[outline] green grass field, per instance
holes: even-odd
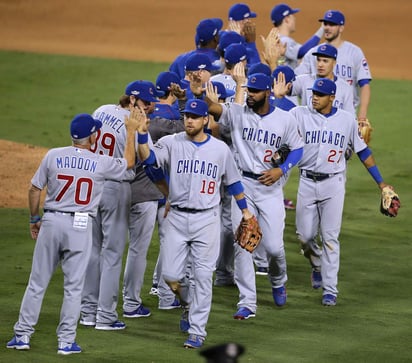
[[[268,280],[258,275],[258,309],[256,318],[245,321],[234,321],[232,315],[236,309],[238,290],[234,288],[215,288],[205,347],[231,341],[237,342],[246,346],[246,353],[238,360],[243,363],[300,362],[412,362],[412,291],[411,287],[412,257],[411,225],[410,221],[412,198],[410,188],[412,175],[409,103],[412,98],[412,81],[373,80],[369,115],[374,127],[371,147],[385,180],[394,185],[402,200],[400,215],[393,220],[378,213],[379,191],[361,163],[354,157],[349,163],[346,199],[341,237],[342,247],[338,306],[330,308],[321,307],[321,293],[310,288],[310,270],[306,260],[300,254],[294,226],[294,211],[287,211],[285,238],[289,277],[287,306],[280,309],[274,306]],[[57,345],[55,332],[62,298],[62,275],[59,269],[54,276],[45,297],[39,321],[28,353],[5,349],[5,344],[13,336],[13,325],[18,317],[19,307],[30,272],[34,242],[29,238],[27,209],[0,209],[1,248],[0,265],[0,362],[53,362],[67,360],[75,362],[159,362],[193,363],[206,361],[197,352],[181,348],[186,335],[179,332],[179,311],[161,311],[157,309],[157,298],[148,294],[152,274],[158,251],[158,241],[156,233],[149,251],[148,264],[142,297],[145,305],[152,309],[152,317],[127,320],[128,329],[118,332],[104,332],[79,326],[77,340],[85,352],[68,358],[56,356]],[[128,82],[137,79],[154,80],[159,72],[167,69],[167,64],[144,63],[88,58],[56,56],[15,52],[0,52],[0,103],[2,132],[0,138],[47,147],[63,146],[70,144],[69,123],[74,114],[92,111],[103,103],[116,103]],[[296,200],[297,175],[295,170],[286,187],[286,196]]]

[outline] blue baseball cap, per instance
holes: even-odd
[[[217,18],[211,18],[207,19],[201,20],[197,26],[196,31],[196,35],[195,39],[196,43],[201,42],[206,42],[211,40],[217,35],[221,29],[223,25],[223,21],[221,19]]]
[[[248,79],[246,87],[261,90],[270,90],[272,85],[272,81],[271,77],[266,75],[267,74],[260,73],[256,73],[248,76]]]
[[[208,116],[208,105],[205,101],[198,99],[189,99],[186,103],[183,112],[185,113],[189,113],[194,114],[200,116],[204,116],[202,117]]]
[[[244,37],[238,33],[234,31],[222,31],[219,38],[219,42],[218,46],[220,50],[225,51],[227,47],[231,45],[232,44],[245,44],[245,41],[246,42]]]
[[[271,70],[269,66],[263,63],[253,63],[249,68],[247,72],[248,75],[256,73],[261,73],[271,76]]]
[[[281,65],[276,67],[272,74],[272,78],[275,79],[277,79],[279,73],[281,72],[285,75],[285,79],[286,83],[292,82],[296,79],[294,71],[291,67],[285,65]]]
[[[335,82],[329,79],[325,78],[318,78],[320,79],[316,79],[312,87],[308,89],[325,95],[335,95],[336,91],[336,86]]]
[[[315,56],[319,56],[336,59],[337,57],[337,50],[334,46],[324,43],[326,44],[323,44],[319,45],[316,51],[311,54]]]
[[[98,120],[93,118],[90,114],[77,114],[72,120],[70,126],[70,131],[72,139],[82,139],[87,137],[99,130],[102,126],[102,122]]]
[[[243,3],[237,3],[232,6],[229,10],[228,18],[231,20],[238,21],[250,18],[256,18],[257,14],[255,12],[251,12],[249,6]]]
[[[219,69],[219,67],[212,64],[211,61],[207,55],[200,53],[195,52],[189,56],[186,61],[185,66],[185,71],[193,71],[206,70],[210,72]]]
[[[247,59],[247,51],[246,47],[242,44],[231,44],[226,48],[224,56],[225,62],[227,64],[235,64]]]
[[[127,85],[125,90],[125,94],[129,96],[132,95],[141,100],[148,102],[156,102],[158,101],[157,97],[164,95],[164,92],[157,91],[156,88],[152,82],[143,80],[139,80],[131,82]]]
[[[289,15],[294,14],[300,11],[300,9],[293,9],[286,4],[277,4],[272,10],[271,13],[271,17],[272,23],[276,24],[275,25],[280,23],[285,17]]]
[[[319,19],[319,22],[329,22],[338,25],[344,25],[345,23],[345,19],[344,15],[340,11],[334,10],[329,10],[323,15],[325,16],[321,19]]]
[[[178,75],[174,72],[168,71],[164,72],[160,72],[156,80],[156,87],[157,91],[168,92],[169,92],[169,88],[171,84],[171,83],[175,83],[181,86],[180,79]]]
[[[218,96],[219,94],[219,99],[225,99],[234,95],[235,93],[235,91],[233,90],[227,89],[224,84],[220,82],[212,81],[213,86],[215,86],[217,90]]]

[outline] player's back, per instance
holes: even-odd
[[[94,215],[96,212],[105,179],[109,177],[115,180],[121,180],[127,167],[125,159],[119,159],[115,162],[112,158],[106,156],[93,153],[87,149],[77,148],[72,146],[49,150],[32,180],[32,184],[41,189],[47,186],[47,193],[44,205],[44,209],[73,212],[79,211],[88,212]]]

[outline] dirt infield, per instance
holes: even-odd
[[[228,10],[234,1],[214,0],[205,1],[195,0],[159,0],[149,1],[127,0],[0,0],[0,49],[75,55],[86,55],[112,58],[170,62],[180,53],[194,48],[194,34],[197,23],[203,18],[220,17],[226,24]],[[318,19],[329,9],[339,9],[346,15],[345,38],[362,47],[367,58],[374,78],[412,79],[412,72],[409,65],[412,54],[407,28],[412,19],[412,0],[367,0],[359,1],[333,0],[326,2],[322,0],[295,0],[287,3],[292,7],[302,9],[297,15],[296,41],[303,42],[315,32],[319,26]],[[45,150],[27,145],[23,145],[23,153],[16,166],[16,148],[9,142],[0,142],[0,191],[0,207],[27,207],[27,185]],[[256,13],[257,35],[266,35],[271,28],[270,11],[278,2],[259,0],[247,2]],[[7,179],[7,170],[15,170],[13,180]],[[9,150],[13,150],[13,159],[8,157]],[[256,42],[260,50],[260,38]]]

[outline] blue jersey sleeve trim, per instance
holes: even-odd
[[[162,180],[165,179],[165,175],[162,169],[163,168],[156,167],[153,165],[145,165],[144,170],[146,174],[152,182],[157,182]]]
[[[302,157],[303,153],[303,146],[302,148],[296,149],[291,151],[288,155],[284,163],[279,166],[282,170],[284,175],[294,166],[299,162]]]
[[[228,186],[227,185],[227,189],[230,195],[237,195],[243,192],[244,190],[243,184],[240,182],[242,181],[238,181],[234,183]]]
[[[367,146],[366,148],[358,152],[357,154],[360,160],[363,162],[372,154],[372,152]]]
[[[297,58],[300,59],[312,48],[314,47],[319,43],[320,39],[317,35],[314,35],[302,45],[299,49],[298,53]]]
[[[359,88],[360,87],[362,87],[370,83],[371,81],[371,79],[362,79],[358,81]]]
[[[150,149],[150,154],[148,158],[141,163],[144,165],[154,165],[156,162],[156,158],[154,152],[151,150]]]

